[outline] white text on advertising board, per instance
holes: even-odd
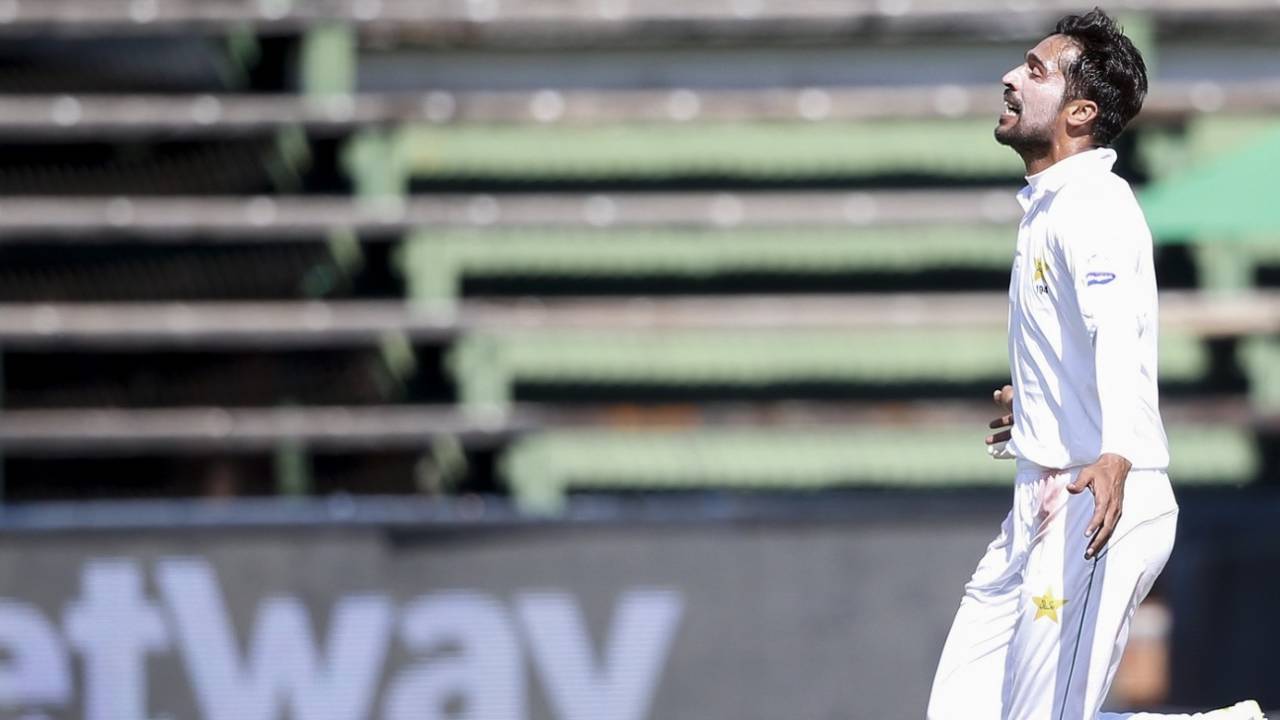
[[[0,710],[33,719],[78,708],[84,720],[151,720],[165,716],[165,708],[148,708],[148,663],[159,657],[181,665],[200,717],[210,720],[524,720],[530,716],[530,686],[539,682],[552,715],[561,720],[639,720],[646,718],[683,611],[682,595],[670,589],[633,588],[619,594],[606,637],[592,641],[575,596],[559,589],[520,591],[507,601],[490,594],[463,590],[432,592],[399,604],[385,594],[356,594],[337,597],[324,622],[317,623],[297,596],[279,595],[261,599],[247,634],[231,623],[214,568],[202,558],[172,558],[156,562],[153,578],[157,597],[147,596],[143,564],[130,559],[97,559],[83,566],[79,596],[65,604],[61,618],[52,619],[32,604],[0,598]],[[387,660],[395,642],[414,660],[391,669]],[[71,664],[81,661],[78,685]],[[312,629],[328,627],[321,640]]]

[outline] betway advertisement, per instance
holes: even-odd
[[[921,715],[934,663],[966,576],[994,527],[981,524],[877,525],[778,523],[695,524],[610,527],[533,527],[408,533],[373,527],[17,534],[0,538],[0,718],[114,720],[554,720],[916,718]]]

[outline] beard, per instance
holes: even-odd
[[[998,143],[1008,146],[1023,157],[1038,155],[1052,147],[1053,128],[1050,123],[1038,128],[1029,123],[1025,122],[1023,116],[1019,115],[1014,123],[1008,126],[998,124],[994,131],[994,137]]]

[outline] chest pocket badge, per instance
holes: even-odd
[[[1036,292],[1043,294],[1048,294],[1049,290],[1046,273],[1047,263],[1042,259],[1037,258],[1034,262],[1035,268],[1032,283]]]

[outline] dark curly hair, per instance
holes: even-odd
[[[1066,36],[1078,47],[1078,55],[1064,70],[1066,85],[1063,103],[1079,99],[1094,101],[1098,107],[1098,115],[1094,122],[1092,136],[1095,144],[1109,146],[1141,109],[1148,87],[1146,65],[1140,52],[1113,19],[1098,7],[1083,15],[1068,15],[1058,22],[1054,33]]]

